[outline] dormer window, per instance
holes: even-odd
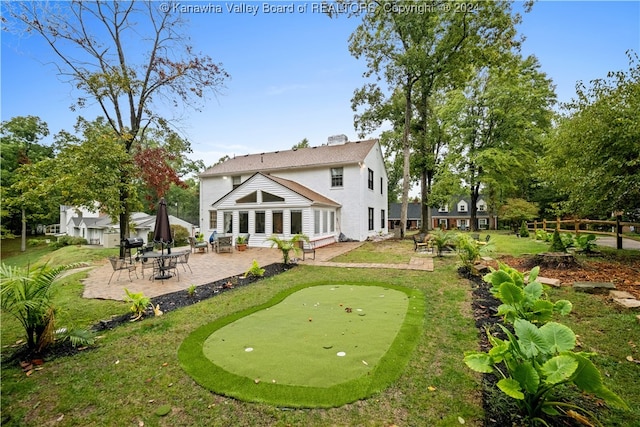
[[[466,201],[462,200],[458,202],[457,207],[457,211],[460,212],[468,212],[468,206]]]
[[[485,212],[486,210],[486,204],[482,202],[479,202],[477,206],[479,212]]]
[[[438,212],[445,213],[449,212],[448,205],[445,205],[441,207],[438,210]]]

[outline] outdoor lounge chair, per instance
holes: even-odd
[[[108,284],[109,285],[115,272],[118,271],[118,281],[122,270],[126,270],[129,275],[129,280],[132,281],[131,276],[132,270],[136,275],[136,280],[138,277],[136,271],[136,265],[127,262],[127,260],[123,258],[109,257],[109,259],[113,269],[113,271],[110,277]]]
[[[195,251],[204,252],[204,251],[208,252],[208,248],[209,244],[207,242],[203,241],[198,241],[193,237],[189,237],[188,239],[193,253],[197,252]]]
[[[232,236],[222,236],[217,238],[216,252],[219,253],[222,251],[227,251],[231,253],[233,253],[233,249]]]

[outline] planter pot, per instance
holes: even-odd
[[[238,251],[245,251],[247,246],[246,244],[237,244],[236,246]]]

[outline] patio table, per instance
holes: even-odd
[[[151,277],[154,279],[162,280],[167,279],[173,277],[169,272],[167,261],[173,259],[177,260],[177,258],[184,255],[187,251],[174,251],[170,253],[146,252],[141,258],[146,258],[153,259],[156,263],[159,274],[157,276],[154,268],[154,273]]]

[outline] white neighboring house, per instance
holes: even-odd
[[[298,233],[305,233],[317,247],[337,242],[341,234],[346,238],[361,241],[371,236],[387,233],[387,211],[388,207],[387,178],[383,154],[378,140],[349,142],[345,136],[329,137],[329,144],[321,146],[239,156],[209,168],[200,175],[200,229],[207,234],[234,235],[250,234],[249,247],[271,247],[266,239],[273,235],[286,239]]]
[[[119,222],[113,222],[109,216],[84,208],[65,206],[60,206],[60,234],[66,234],[70,236],[85,238],[89,244],[96,245],[101,245],[107,247],[116,247],[120,245],[119,235],[120,231]],[[138,237],[147,243],[149,233],[154,231],[155,227],[155,215],[151,215],[141,212],[135,212],[131,214],[131,223],[132,227],[129,237]],[[193,236],[196,226],[171,215],[169,215],[169,221],[171,225],[180,225],[185,227]]]

